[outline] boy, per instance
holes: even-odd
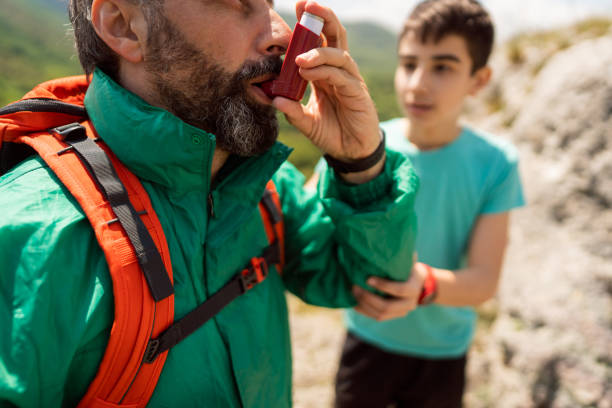
[[[399,64],[396,71],[395,85],[399,103],[407,116],[380,124],[386,133],[388,146],[405,154],[411,159],[421,180],[416,200],[418,231],[416,246],[419,259],[408,282],[394,282],[371,278],[367,284],[391,296],[384,298],[360,289],[355,294],[363,302],[347,314],[348,332],[336,381],[336,407],[460,407],[464,388],[466,354],[474,333],[476,318],[474,307],[495,295],[507,240],[509,211],[524,204],[517,164],[517,153],[510,144],[458,123],[464,99],[479,92],[490,80],[491,70],[487,64],[493,41],[494,31],[489,15],[476,0],[428,0],[419,4],[408,18],[398,40]],[[388,317],[398,317],[385,323],[377,321]]]

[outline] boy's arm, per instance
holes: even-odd
[[[482,303],[492,297],[496,292],[508,238],[509,212],[481,215],[475,223],[468,252],[468,267],[455,271],[433,268],[432,271],[437,281],[438,290],[435,303],[448,306],[475,306]],[[404,282],[396,282],[379,278],[373,277],[368,280],[369,285],[394,297],[392,298],[383,298],[359,288],[354,292],[359,304],[355,309],[363,314],[379,320],[401,317],[417,307],[417,303],[427,271],[425,267],[416,263],[409,279]]]

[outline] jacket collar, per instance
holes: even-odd
[[[172,193],[181,195],[194,190],[209,191],[212,159],[215,148],[215,136],[184,122],[166,110],[152,106],[139,97],[120,86],[100,70],[96,70],[85,97],[85,106],[92,122],[99,136],[128,168],[141,179],[163,186]],[[238,189],[250,186],[263,186],[259,192],[253,192],[254,197],[259,195],[266,183],[290,154],[291,149],[277,142],[274,146],[262,155],[246,159],[220,183],[220,187],[236,184]]]

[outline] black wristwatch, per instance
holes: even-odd
[[[324,157],[327,162],[329,167],[333,168],[337,172],[343,174],[361,172],[369,169],[377,164],[383,156],[385,151],[385,142],[386,138],[384,130],[380,128],[379,129],[381,136],[381,140],[379,145],[373,153],[366,157],[352,162],[346,162],[336,159],[326,153]]]

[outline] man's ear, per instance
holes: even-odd
[[[91,17],[94,29],[98,35],[107,45],[110,48],[122,58],[133,63],[137,63],[143,60],[146,42],[147,26],[145,18],[137,2],[132,2],[125,0],[92,0]]]
[[[479,69],[472,75],[473,81],[469,94],[474,96],[488,84],[491,78],[492,74],[492,69],[488,65]]]

